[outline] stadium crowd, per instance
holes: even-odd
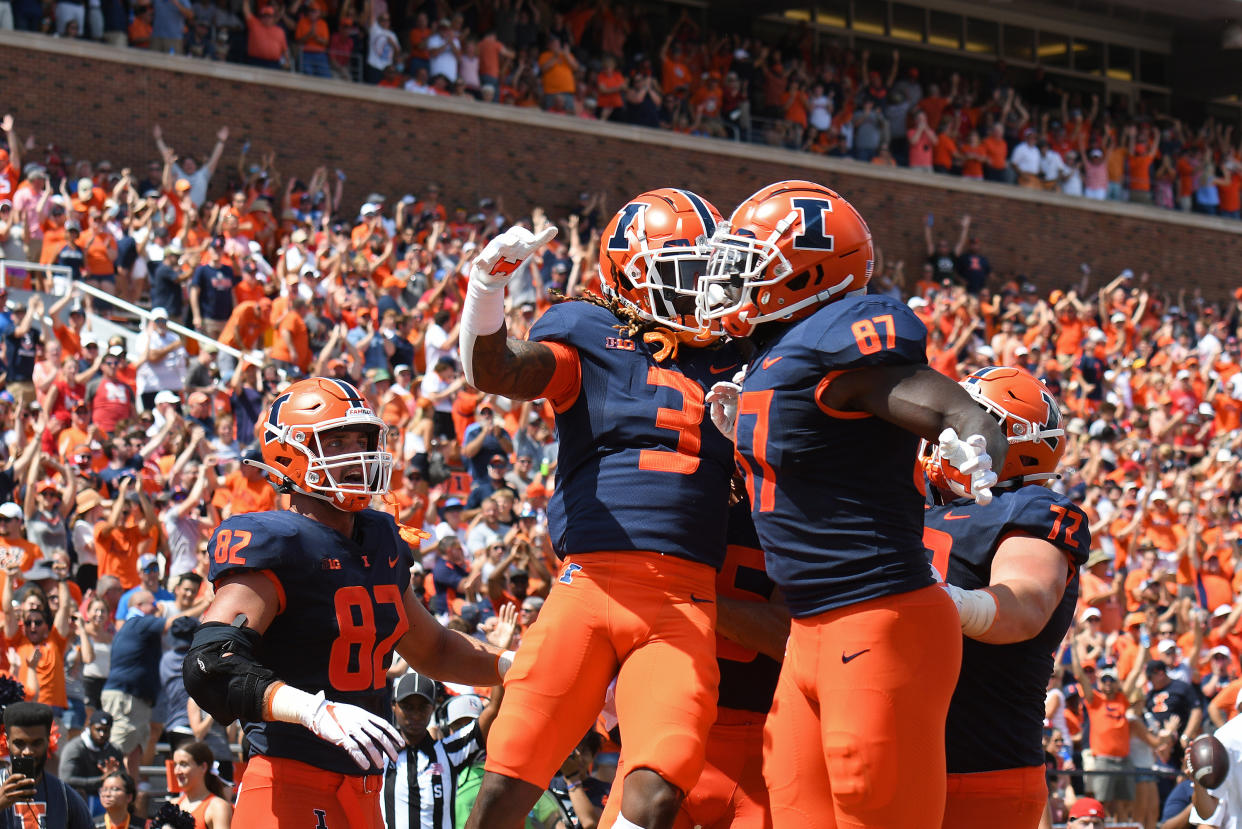
[[[195,787],[213,760],[226,779],[236,761],[226,729],[187,701],[176,664],[211,593],[208,572],[210,531],[229,515],[278,508],[282,498],[241,458],[254,449],[261,412],[295,378],[319,374],[354,382],[391,427],[387,440],[396,462],[388,508],[400,523],[427,531],[416,581],[430,609],[457,630],[496,636],[504,606],[517,610],[519,629],[535,619],[558,566],[546,529],[546,504],[557,478],[557,440],[550,405],[481,394],[464,382],[457,347],[466,276],[473,251],[515,221],[537,232],[554,222],[562,233],[509,284],[508,331],[520,337],[550,303],[594,289],[599,232],[612,207],[590,192],[552,217],[540,208],[518,217],[491,198],[466,207],[432,183],[398,200],[374,192],[355,215],[340,206],[343,174],[320,167],[303,180],[278,173],[273,154],[226,173],[228,187],[212,186],[229,134],[222,128],[211,153],[179,155],[154,131],[159,160],[142,170],[114,170],[51,150],[35,159],[8,115],[0,202],[0,256],[68,267],[74,278],[152,309],[135,337],[100,337],[86,315],[113,313],[83,291],[4,297],[0,523],[5,619],[0,668],[22,686],[14,694],[51,705],[58,714],[61,775],[101,810],[130,788],[161,734],[173,749],[205,741],[169,780]],[[1242,288],[1227,300],[1164,288],[1159,275],[1127,272],[1098,278],[1087,267],[1070,282],[1040,287],[986,258],[986,227],[927,217],[927,259],[913,264],[879,255],[869,289],[905,300],[926,323],[931,365],[955,380],[984,365],[1021,365],[1042,379],[1061,401],[1069,444],[1056,488],[1086,511],[1095,545],[1083,573],[1081,605],[1049,686],[1046,734],[1053,812],[1060,820],[1089,791],[1115,816],[1155,827],[1160,810],[1183,802],[1170,795],[1188,739],[1234,716],[1242,687],[1242,518],[1237,460],[1242,451]],[[614,748],[602,734],[567,762],[566,779],[608,775]],[[55,289],[43,271],[8,270],[8,288]],[[608,790],[601,784],[564,787],[579,813]],[[230,351],[181,337],[168,327],[171,319],[208,335]],[[90,770],[129,768],[129,784]],[[88,775],[72,770],[86,751]]]
[[[522,0],[461,4],[442,2],[391,6],[382,0],[331,2],[124,0],[44,3],[40,0],[17,0],[0,6],[0,25],[212,60],[227,60],[408,90],[415,94],[449,95],[706,136],[751,141],[866,162],[1055,191],[1079,197],[1125,201],[1236,218],[1242,217],[1242,163],[1232,126],[1209,119],[1196,126],[1140,105],[1131,112],[1096,95],[1063,89],[1039,65],[1031,72],[1009,68],[1003,60],[973,73],[921,67],[897,50],[882,56],[831,41],[817,45],[809,29],[800,26],[771,41],[704,30],[687,11],[663,27],[638,9],[610,2],[543,4]]]

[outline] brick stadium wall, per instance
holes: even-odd
[[[16,114],[22,135],[33,130],[41,142],[53,141],[77,155],[137,167],[155,157],[150,126],[161,123],[168,143],[180,152],[208,152],[218,125],[229,124],[233,135],[222,166],[234,163],[241,138],[249,137],[253,155],[275,148],[281,172],[305,176],[320,163],[347,170],[346,204],[354,208],[373,188],[394,199],[433,180],[442,183],[449,204],[469,204],[483,195],[501,195],[510,216],[541,204],[554,216],[562,215],[582,190],[606,190],[612,207],[644,189],[674,184],[701,192],[725,212],[760,185],[786,177],[810,178],[834,187],[859,207],[888,258],[904,258],[915,276],[924,253],[923,222],[929,210],[937,215],[937,230],[956,233],[958,216],[970,212],[985,252],[999,271],[1022,273],[1049,287],[1077,282],[1080,262],[1090,263],[1100,281],[1126,268],[1151,272],[1164,285],[1220,296],[1242,284],[1242,222],[1190,216],[890,170],[759,147],[594,122],[505,107],[494,107],[231,66],[0,31],[0,85],[3,108]]]

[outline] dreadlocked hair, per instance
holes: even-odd
[[[643,318],[637,310],[623,303],[615,296],[604,296],[589,292],[576,297],[570,297],[559,291],[553,290],[549,292],[554,302],[583,301],[596,305],[609,311],[620,320],[617,330],[627,337],[634,337],[641,333],[662,330],[654,321]]]
[[[653,321],[645,318],[634,308],[622,302],[615,296],[603,296],[588,292],[578,297],[568,297],[558,291],[549,291],[555,302],[574,301],[585,301],[607,310],[621,321],[615,328],[625,337],[632,338],[640,336],[643,341],[658,346],[654,357],[657,362],[676,357],[678,349],[678,340],[674,335]]]

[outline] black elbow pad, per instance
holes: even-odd
[[[260,643],[260,635],[249,628],[217,622],[210,622],[200,625],[183,662],[183,677],[186,689],[195,702],[218,722],[226,724],[238,719],[244,722],[262,721],[264,693],[277,679],[274,673],[256,660],[255,653]]]

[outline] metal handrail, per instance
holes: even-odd
[[[151,311],[139,307],[84,282],[71,283],[76,286],[80,291],[116,306],[142,319],[144,323],[149,321],[152,315]],[[226,345],[208,336],[169,320],[168,325],[169,329],[198,342],[202,345],[209,345],[240,360],[246,357],[245,353],[231,346]]]

